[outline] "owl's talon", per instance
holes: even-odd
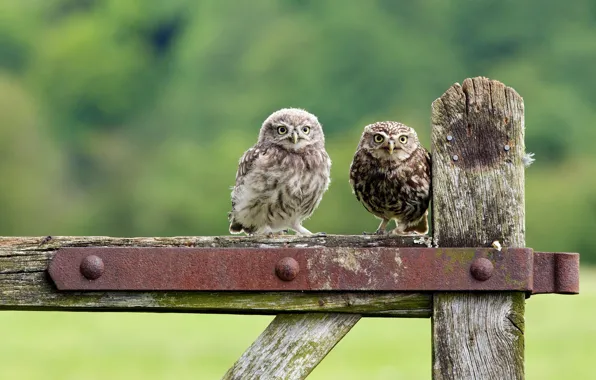
[[[405,230],[407,231],[402,230],[398,230],[396,229],[392,231],[391,230],[391,235],[400,236],[404,237],[405,236],[421,236],[422,234],[417,231]]]
[[[325,232],[318,232],[314,234],[313,233],[313,237],[327,237],[327,233]]]
[[[308,235],[306,236],[314,235],[309,230],[305,228],[300,224],[293,227],[292,228],[296,233],[298,235]]]
[[[280,230],[282,231],[272,232],[274,231],[267,232],[265,236],[268,238],[279,237],[283,236],[287,234],[288,230]]]

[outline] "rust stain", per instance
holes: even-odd
[[[503,248],[500,252],[492,248],[415,248],[411,247],[337,248],[261,248],[115,247],[74,247],[57,249],[47,271],[59,290],[94,291],[322,291],[326,290],[343,291],[501,291],[505,290],[544,293],[552,292],[570,294],[579,292],[579,254],[533,252],[530,248]],[[470,267],[479,259],[488,260],[494,266],[489,275],[473,274]]]
[[[336,263],[342,268],[346,270],[354,273],[358,273],[362,270],[358,256],[359,255],[358,250],[351,248],[340,248],[335,255],[331,257],[331,260]]]

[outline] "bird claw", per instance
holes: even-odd
[[[380,234],[378,229],[377,231],[373,232],[369,232],[365,231],[362,232],[362,235],[369,236],[373,236],[377,235],[378,236],[383,235],[386,233],[383,231],[382,230]]]
[[[318,233],[314,233],[313,236],[314,237],[327,237],[327,233],[325,232],[316,232]]]
[[[421,236],[424,235],[417,231],[410,231],[396,230],[392,230],[391,233],[391,235],[398,236]]]
[[[265,236],[268,238],[280,237],[286,235],[288,232],[288,230],[280,230],[282,231],[272,232],[271,231],[267,233],[266,234]]]

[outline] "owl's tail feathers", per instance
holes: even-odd
[[[234,220],[232,220],[230,225],[229,228],[229,232],[232,234],[239,234],[243,232],[244,228],[244,226]]]
[[[232,234],[239,234],[243,232],[244,228],[242,224],[235,220],[233,216],[233,211],[232,211],[228,213],[228,221],[230,222],[229,231]]]
[[[412,232],[420,234],[427,234],[429,229],[428,222],[428,209],[423,216],[415,223],[411,225],[408,225],[408,227],[404,229],[405,234],[406,233],[410,233]]]

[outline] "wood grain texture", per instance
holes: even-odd
[[[433,379],[523,379],[524,343],[524,308],[525,296],[522,292],[512,293],[442,293],[435,296],[432,324],[433,328]]]
[[[496,239],[505,247],[525,247],[524,169],[522,158],[525,152],[524,141],[524,113],[523,100],[515,91],[499,82],[483,78],[465,79],[462,86],[455,84],[432,104],[432,130],[433,240],[436,245],[443,247],[489,246]],[[520,293],[436,293],[433,300],[433,379],[522,379],[524,375],[524,295]]]
[[[224,376],[223,379],[304,379],[351,329],[360,319],[359,315],[351,314],[292,314],[277,316],[267,328]]]
[[[57,248],[86,246],[107,247],[240,247],[245,248],[296,247],[409,247],[430,245],[429,237],[327,236],[288,236],[270,239],[262,237],[224,237],[124,238],[92,237],[0,237],[0,310],[50,310],[196,312],[256,314],[280,314],[224,377],[230,379],[273,378],[298,379],[306,377],[348,331],[355,325],[362,315],[371,316],[429,317],[432,309],[430,295],[415,293],[310,293],[292,292],[262,293],[216,292],[212,293],[176,292],[57,292],[45,271]]]
[[[430,317],[432,296],[427,294],[413,293],[332,293],[273,292],[269,293],[217,292],[57,292],[47,275],[46,270],[55,250],[61,247],[95,246],[106,247],[158,247],[181,246],[204,247],[299,247],[318,246],[339,247],[418,246],[429,242],[423,239],[366,236],[343,236],[309,237],[290,236],[272,239],[257,237],[221,237],[125,238],[89,237],[0,237],[0,310],[124,311],[233,313],[242,314],[273,314],[295,312],[316,312],[355,313],[371,316]]]
[[[436,246],[489,246],[496,239],[504,246],[523,247],[525,243],[524,167],[522,161],[525,152],[524,137],[524,112],[523,99],[511,88],[485,78],[465,79],[462,86],[456,84],[449,88],[442,97],[432,103],[432,178],[433,190],[436,194],[433,200],[434,231],[433,239]]]

